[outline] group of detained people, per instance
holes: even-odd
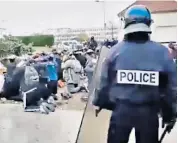
[[[88,50],[84,52],[79,51],[71,53],[67,53],[66,51],[60,52],[55,51],[57,50],[53,50],[50,54],[42,53],[33,55],[29,63],[33,65],[38,73],[40,78],[39,82],[45,82],[41,80],[44,79],[48,79],[47,82],[47,88],[50,90],[47,90],[43,84],[41,84],[36,87],[40,90],[39,91],[37,90],[33,93],[28,95],[27,98],[27,106],[37,105],[40,98],[42,98],[46,100],[49,96],[49,94],[53,96],[56,101],[58,98],[58,96],[56,96],[58,88],[58,82],[59,80],[65,82],[66,87],[67,87],[65,92],[67,93],[68,99],[72,97],[73,94],[81,91],[85,91],[88,92],[89,84],[91,83],[92,77],[93,72],[96,64],[96,55],[93,50],[89,49]],[[7,64],[6,83],[5,81],[4,91],[4,95],[7,99],[14,100],[21,100],[23,96],[19,96],[19,89],[22,90],[23,88],[23,84],[21,84],[20,79],[22,76],[20,73],[16,72],[18,68],[20,69],[16,61],[17,58],[14,57],[9,59],[9,63]],[[43,89],[44,90],[42,95],[41,93]],[[32,87],[28,87],[29,90]],[[45,65],[46,66],[41,66],[41,65]],[[84,97],[87,98],[87,96]]]
[[[94,51],[90,49],[86,50],[88,51],[77,51],[70,53],[68,51],[58,52],[55,49],[53,52],[53,56],[51,56],[51,60],[55,66],[54,67],[50,69],[48,67],[49,78],[51,82],[52,83],[48,83],[51,84],[52,92],[54,95],[57,94],[57,90],[58,82],[56,81],[60,80],[64,81],[66,84],[67,90],[66,92],[71,98],[72,94],[79,92],[83,90],[87,92],[90,90],[88,88],[91,82],[93,74],[96,64],[96,55]]]

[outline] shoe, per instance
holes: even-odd
[[[53,96],[55,101],[59,100],[58,99],[57,95],[55,95]]]
[[[69,96],[69,94],[65,93],[61,93],[61,96],[63,100],[67,100],[72,97]]]
[[[45,104],[42,103],[40,106],[40,113],[45,114],[49,114],[49,110],[46,108]]]
[[[53,104],[47,104],[47,106],[46,106],[50,111],[51,112],[55,112],[55,107],[57,107]]]
[[[58,99],[57,95],[53,94],[52,95],[55,101],[58,100]]]
[[[42,103],[44,110],[45,108],[45,111],[49,113],[50,112],[54,112],[55,110],[55,106],[53,104],[45,102]]]
[[[80,90],[82,91],[83,90],[87,92],[88,94],[89,90],[88,91],[87,87],[83,86],[82,85]]]
[[[50,96],[47,101],[48,104],[52,104],[55,108],[56,107],[56,103],[54,97],[52,96]]]

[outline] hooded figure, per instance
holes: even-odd
[[[74,93],[79,92],[82,88],[81,84],[80,86],[81,75],[83,71],[83,69],[79,61],[73,56],[71,56],[65,55],[63,58],[63,62],[61,66],[61,67],[63,70],[63,77],[67,84],[67,88],[70,93]]]

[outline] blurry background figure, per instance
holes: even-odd
[[[170,42],[168,46],[168,48],[172,57],[177,60],[177,44],[176,44],[172,42]]]
[[[87,62],[86,63],[85,69],[84,69],[88,78],[88,85],[89,87],[92,80],[93,74],[93,73],[95,69],[96,64],[97,60],[96,62],[96,57],[93,50],[89,49],[86,53]]]
[[[113,37],[112,40],[108,40],[108,39],[104,42],[104,46],[111,48],[112,47],[118,43],[118,40],[115,40]]]
[[[111,47],[112,47],[118,43],[118,40],[117,40],[113,38],[112,37]]]
[[[81,54],[83,53],[81,51],[78,51],[74,52],[74,54],[75,58],[79,61],[83,68],[85,68],[86,62],[87,60],[85,56]]]
[[[72,55],[65,55],[63,58],[63,62],[61,66],[61,67],[63,70],[63,77],[66,83],[67,88],[69,93],[71,94],[76,93],[84,89],[85,89],[85,87],[79,84],[82,82],[80,82],[81,78],[82,70],[83,69],[79,61]]]
[[[92,49],[94,52],[95,50],[98,46],[98,45],[93,36],[92,36],[88,44],[89,49]]]

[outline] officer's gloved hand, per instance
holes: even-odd
[[[98,117],[99,112],[100,114],[101,108],[93,105],[93,107],[95,111],[95,116]]]
[[[171,121],[167,122],[166,123],[163,119],[162,122],[162,128],[164,128],[166,124],[166,128],[166,129],[168,133],[170,133],[174,126],[176,122],[176,119],[172,119]]]

